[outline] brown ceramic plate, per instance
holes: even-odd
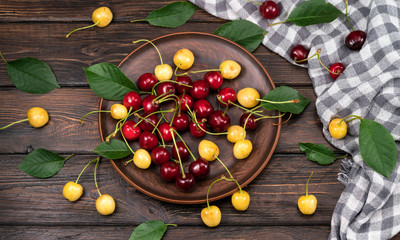
[[[225,80],[222,87],[230,87],[238,91],[243,88],[250,87],[257,89],[262,97],[271,90],[275,88],[274,83],[262,65],[254,56],[239,45],[229,40],[212,34],[193,32],[184,32],[166,35],[152,40],[159,49],[163,57],[164,63],[169,63],[174,69],[173,58],[176,51],[182,48],[190,49],[195,54],[195,61],[190,70],[198,70],[214,68],[218,68],[222,61],[231,59],[236,61],[243,67],[240,76],[233,80]],[[248,133],[247,138],[253,142],[253,150],[250,156],[244,160],[236,160],[233,155],[233,144],[228,141],[225,136],[214,136],[208,135],[200,139],[194,138],[189,131],[181,134],[190,147],[195,156],[199,157],[197,147],[201,139],[207,139],[216,143],[220,150],[220,158],[230,170],[243,188],[248,184],[264,169],[271,157],[277,144],[280,132],[280,126],[272,125],[281,123],[281,118],[260,120],[257,129]],[[140,191],[154,198],[164,201],[181,204],[196,204],[206,202],[206,192],[211,182],[223,175],[228,176],[225,170],[218,161],[211,162],[211,171],[208,177],[197,182],[194,190],[189,193],[183,193],[176,188],[174,183],[166,183],[159,174],[160,167],[153,163],[149,169],[145,170],[138,169],[134,164],[124,165],[127,159],[111,160],[112,164],[119,174],[131,185]],[[120,63],[119,68],[132,80],[136,83],[139,76],[144,73],[153,72],[156,65],[160,64],[159,56],[154,48],[149,44],[144,44],[132,52]],[[210,193],[209,200],[213,201],[230,195],[238,189],[234,182],[221,181],[214,185]],[[109,114],[99,114],[100,137],[102,141],[114,130],[116,122]],[[244,112],[236,107],[230,107],[228,113],[231,119],[231,125],[239,125],[239,118]],[[114,102],[101,99],[100,106],[101,110],[109,109]],[[212,92],[208,100],[217,108],[216,92]],[[193,81],[204,77],[204,73],[190,74]],[[130,144],[134,150],[140,148],[137,142]],[[185,172],[192,160],[184,162]],[[269,114],[277,115],[277,112],[269,112]]]

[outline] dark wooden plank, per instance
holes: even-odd
[[[304,239],[327,239],[330,231],[329,226],[269,226],[247,227],[219,227],[215,228],[197,227],[186,227],[179,226],[175,227],[169,227],[164,235],[163,240],[188,239],[205,239],[205,236],[211,239],[271,239],[299,240]],[[134,228],[133,226],[121,226],[117,227],[101,226],[90,226],[86,227],[78,226],[56,227],[38,226],[28,226],[8,227],[0,226],[0,233],[4,239],[16,240],[23,239],[113,239],[128,239]]]
[[[82,25],[77,23],[66,24],[62,23],[9,23],[0,25],[1,36],[0,41],[1,50],[5,58],[9,61],[24,57],[35,57],[47,62],[52,68],[61,86],[88,86],[84,72],[82,68],[100,62],[109,62],[117,65],[133,50],[140,45],[133,45],[131,41],[143,38],[152,39],[163,35],[177,32],[194,31],[211,33],[221,24],[217,23],[196,23],[186,24],[176,29],[153,27],[146,24],[133,25],[120,23],[116,23],[104,28],[98,28],[77,32],[68,39],[63,38],[69,31]],[[294,85],[304,85],[311,86],[311,82],[308,76],[306,69],[292,65],[283,58],[261,45],[254,53],[277,84]],[[0,86],[13,86],[7,74],[5,65],[0,62]],[[155,66],[143,66],[143,71],[153,71]],[[172,65],[172,56],[164,56],[164,60]]]
[[[48,110],[51,119],[47,125],[39,129],[31,128],[28,123],[22,123],[0,131],[0,136],[7,136],[0,138],[0,153],[26,153],[28,148],[38,148],[43,147],[58,152],[64,152],[87,153],[91,152],[100,142],[97,120],[97,114],[90,115],[81,126],[77,121],[86,113],[92,111],[97,110],[99,99],[90,89],[83,89],[61,88],[53,91],[47,94],[39,95],[27,94],[14,89],[0,89],[0,101],[3,105],[0,109],[0,126],[4,126],[16,120],[22,119],[26,118],[26,111],[31,107],[36,106],[40,106]],[[302,114],[293,117],[290,121],[283,125],[280,138],[276,150],[279,153],[289,153],[294,152],[299,153],[298,142],[308,142],[321,143],[329,146],[321,131],[322,125],[318,119],[315,107],[315,96],[312,89],[307,88],[297,88],[301,94],[312,99],[312,101]],[[232,119],[232,124],[238,124],[238,119]]]
[[[31,177],[17,169],[18,164],[22,161],[24,155],[0,155],[0,194],[0,204],[3,208],[0,212],[0,225],[77,225],[81,226],[98,225],[136,225],[151,219],[161,219],[167,222],[182,225],[203,225],[200,216],[201,209],[207,204],[191,205],[178,205],[158,201],[147,196],[129,186],[115,171],[107,159],[100,162],[98,172],[98,181],[101,192],[109,194],[116,199],[116,210],[113,215],[105,217],[97,213],[95,209],[95,201],[98,196],[93,182],[93,165],[88,167],[80,182],[85,189],[82,197],[79,201],[72,203],[67,201],[62,195],[62,190],[65,183],[69,181],[74,181],[85,164],[96,156],[76,156],[67,161],[65,165],[57,175],[47,179],[38,179]],[[249,209],[245,212],[238,212],[232,207],[229,197],[211,203],[219,206],[223,214],[221,226],[235,226],[246,225],[250,226],[287,225],[329,225],[332,213],[343,187],[337,180],[337,176],[340,166],[340,160],[329,166],[321,166],[313,162],[308,161],[304,155],[274,155],[266,168],[246,189],[251,196],[251,203]],[[305,183],[311,171],[314,171],[314,176],[310,182],[309,191],[317,197],[319,204],[316,213],[312,216],[303,216],[297,208],[298,197],[305,194]],[[176,187],[171,184],[172,189]]]

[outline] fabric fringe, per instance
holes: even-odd
[[[347,186],[348,182],[349,176],[348,176],[352,167],[354,163],[354,162],[351,157],[347,157],[343,159],[341,163],[341,168],[339,173],[338,174],[338,181],[342,183],[345,186]]]

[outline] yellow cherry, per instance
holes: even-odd
[[[125,118],[127,115],[127,109],[124,105],[120,104],[113,104],[111,107],[110,111],[111,115],[114,119],[119,120]]]
[[[115,203],[114,198],[107,194],[102,194],[96,201],[96,208],[99,213],[103,215],[109,215],[113,213],[115,209]]]
[[[246,137],[246,132],[243,127],[242,127],[238,125],[233,125],[229,127],[228,126],[227,133],[228,131],[227,138],[229,142],[235,143],[241,140],[245,137]]]
[[[63,196],[71,202],[76,201],[82,196],[83,192],[83,188],[81,185],[71,181],[64,185],[63,192]]]
[[[298,202],[298,207],[301,212],[305,215],[309,215],[313,214],[316,210],[317,206],[317,200],[315,196],[310,194],[308,194],[308,187],[309,181],[313,174],[313,172],[312,171],[307,181],[306,188],[306,195],[304,196],[299,197]]]
[[[168,64],[164,64],[160,65],[157,65],[155,69],[155,74],[156,78],[160,81],[170,80],[172,78],[173,72],[173,71],[170,65]]]
[[[256,99],[260,99],[260,95],[256,89],[248,87],[248,88],[241,89],[237,94],[237,99],[240,104],[244,107],[248,108],[252,108],[256,106],[259,102],[260,101]]]
[[[236,159],[244,159],[248,157],[252,151],[253,147],[251,141],[249,140],[241,140],[237,142],[236,142],[233,149],[233,152]]]
[[[106,27],[112,21],[113,17],[113,15],[111,11],[108,7],[98,7],[92,14],[92,20],[94,24],[87,26],[75,29],[66,35],[66,39],[67,38],[73,33],[77,31],[89,28],[96,26],[101,27]]]
[[[208,226],[209,227],[215,227],[219,225],[221,221],[221,212],[219,208],[217,206],[213,205],[212,206],[202,209],[201,214],[201,218],[204,224]]]
[[[36,128],[42,127],[43,126],[48,122],[49,118],[47,111],[45,109],[38,107],[33,107],[27,111],[27,117],[30,124],[32,126]]]
[[[199,143],[198,147],[198,151],[201,158],[207,161],[214,161],[219,154],[219,150],[218,146],[214,143],[210,141],[206,140],[203,140]]]
[[[219,68],[221,72],[220,72],[223,78],[228,79],[233,79],[237,77],[240,74],[241,70],[241,66],[236,62],[232,60],[225,60],[227,61],[223,61],[220,65]]]
[[[141,169],[146,169],[150,167],[151,163],[151,157],[147,150],[143,149],[140,149],[136,151],[133,158],[133,161],[136,166]]]
[[[232,204],[236,210],[241,211],[243,211],[247,210],[248,207],[250,202],[250,197],[248,193],[246,191],[242,190],[242,192],[238,191],[237,191],[232,195],[231,200]]]
[[[343,119],[336,118],[332,120],[331,121],[329,125],[329,131],[331,136],[336,139],[340,139],[344,138],[347,134],[347,125],[345,121],[340,121]]]
[[[174,64],[179,68],[183,70],[189,69],[193,64],[194,62],[194,56],[192,52],[189,50],[184,48],[179,50],[175,53],[175,54],[173,58]]]

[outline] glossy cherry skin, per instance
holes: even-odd
[[[180,85],[183,84],[187,85],[192,86],[193,83],[190,77],[186,76],[178,76],[175,81],[177,82],[176,84],[175,82],[175,87],[177,91],[177,92],[181,94],[185,92],[188,93],[190,92],[191,87],[186,87],[188,86]]]
[[[123,105],[129,110],[131,107],[131,111],[134,111],[140,108],[141,106],[141,99],[140,95],[136,92],[135,91],[131,91],[126,94],[123,99]]]
[[[329,73],[329,74],[333,80],[336,80],[341,74],[345,69],[344,65],[341,63],[335,63],[330,66],[329,70],[333,72],[337,73],[339,74],[334,74],[330,72]]]
[[[193,106],[193,111],[199,119],[200,118],[205,118],[209,117],[214,110],[214,108],[210,102],[208,100],[204,99],[200,99],[196,101]]]
[[[243,128],[247,118],[248,118],[247,122],[245,130],[254,130],[257,126],[257,124],[256,117],[252,114],[248,119],[249,114],[251,113],[244,113],[240,118],[240,126],[242,126]]]
[[[138,86],[141,91],[144,91],[149,92],[158,81],[156,77],[151,73],[143,73],[138,79]]]
[[[190,132],[193,136],[198,138],[203,137],[206,133],[206,132],[202,130],[207,130],[205,120],[203,123],[203,121],[198,119],[199,122],[202,122],[198,125],[196,125],[193,121],[189,124],[189,128]]]
[[[219,99],[219,103],[223,105],[224,106],[231,106],[232,104],[232,103],[236,102],[237,98],[237,95],[235,90],[229,87],[227,87],[220,90],[217,95],[217,99]]]
[[[348,49],[349,48],[351,50],[360,50],[362,47],[366,39],[366,33],[360,30],[356,30],[349,33],[345,39],[345,43]]]
[[[270,1],[270,0],[262,3],[259,9],[260,13],[264,19],[274,19],[277,17],[278,17],[280,10],[279,11],[279,7],[274,1]]]
[[[219,72],[215,71],[209,71],[211,72],[207,72],[204,77],[204,80],[208,83],[210,90],[216,90],[220,88],[222,86],[223,82],[223,78],[221,74]]]
[[[151,152],[151,158],[154,163],[158,165],[162,165],[170,160],[170,154],[168,150],[166,148],[157,146]]]
[[[160,174],[163,179],[168,182],[171,181],[175,181],[175,180],[180,174],[179,166],[174,162],[167,162],[162,165],[160,169]]]
[[[158,144],[158,140],[157,136],[148,131],[144,131],[146,132],[141,133],[139,137],[139,144],[141,147],[142,148],[146,150],[151,150],[155,148]]]
[[[177,130],[181,132],[186,131],[189,127],[190,120],[189,119],[188,115],[184,113],[179,114],[181,115],[177,115],[174,117],[173,124],[176,128]]]
[[[175,95],[176,93],[176,91],[174,83],[170,82],[161,82],[157,87],[157,92],[158,96],[162,95],[164,96]]]
[[[161,124],[160,124],[158,128],[161,135],[160,137],[166,142],[168,142],[172,141],[172,134],[170,130],[170,128],[174,128],[172,129],[177,130],[175,126],[171,126],[167,123],[165,122]],[[176,135],[176,133],[172,133],[174,134],[175,137]]]
[[[185,173],[185,178],[183,178],[181,174],[175,179],[175,184],[177,188],[183,192],[191,192],[194,188],[196,181],[194,175],[190,173]]]
[[[189,172],[194,175],[197,179],[199,179],[203,178],[209,174],[210,170],[210,165],[208,161],[201,159],[203,158],[198,158],[196,161],[192,162],[189,166]]]
[[[154,99],[157,97],[153,95],[147,95],[142,101],[142,105],[144,113],[147,114],[155,112],[160,110],[160,105],[156,103]]]
[[[152,132],[154,130],[154,126],[157,125],[157,124],[159,120],[156,114],[148,115],[149,114],[144,114],[143,113],[142,118],[146,118],[140,122],[139,125],[139,126],[142,130],[143,131],[148,131]]]
[[[208,97],[210,89],[208,83],[204,80],[201,79],[194,81],[192,86],[193,86],[190,90],[190,95],[195,99],[203,99]]]
[[[192,109],[194,102],[193,98],[189,95],[187,94],[183,94],[178,96],[178,103],[180,104],[181,110],[181,111],[185,112],[188,111],[189,108]]]
[[[208,119],[208,123],[215,132],[225,132],[228,128],[230,125],[231,120],[230,119],[229,115],[220,110],[216,110],[218,111],[215,111],[210,115]]]
[[[181,141],[177,141],[179,142],[176,142],[176,147],[175,147],[175,144],[172,148],[172,155],[174,159],[179,159],[177,153],[178,153],[180,153],[179,154],[181,161],[185,161],[189,158],[190,154],[184,143]],[[177,152],[176,149],[177,146],[178,150],[178,152]]]
[[[141,130],[139,126],[135,127],[136,123],[133,121],[129,120],[127,121],[126,121],[122,127],[122,133],[127,140],[129,141],[133,141],[139,138],[140,134],[141,134]]]
[[[292,59],[296,62],[296,61],[300,61],[306,59],[307,59],[308,53],[309,55],[309,50],[302,45],[296,45],[296,46],[292,48],[290,55]],[[298,62],[298,64],[304,64],[308,61],[301,61],[303,62]]]

